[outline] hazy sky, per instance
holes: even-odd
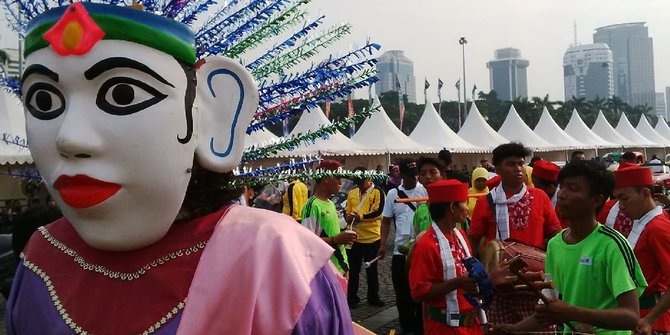
[[[488,91],[490,87],[488,70],[485,65],[493,56],[494,49],[509,46],[519,48],[523,57],[531,61],[528,70],[528,92],[530,96],[543,96],[548,93],[552,99],[564,99],[562,61],[565,50],[574,42],[573,23],[577,20],[577,40],[583,44],[592,43],[594,28],[617,23],[646,21],[653,41],[656,91],[663,93],[665,86],[670,86],[670,1],[664,0],[421,0],[410,1],[389,0],[315,0],[312,6],[321,9],[330,22],[345,21],[354,25],[351,40],[365,41],[368,36],[381,44],[384,50],[401,49],[413,61],[417,85],[417,101],[423,102],[423,81],[425,76],[431,84],[429,95],[433,102],[437,101],[436,84],[438,76],[445,82],[442,93],[443,99],[456,99],[455,83],[462,75],[462,52],[457,40],[464,35],[468,41],[466,48],[466,75],[468,98],[475,83],[479,90]]]
[[[474,83],[480,90],[489,91],[490,85],[486,62],[493,58],[493,49],[505,47],[520,48],[523,57],[531,61],[528,70],[528,91],[530,96],[543,96],[548,93],[552,99],[563,99],[562,56],[574,39],[573,23],[577,20],[577,40],[583,44],[592,43],[592,35],[596,27],[619,23],[645,21],[654,43],[655,77],[656,91],[661,93],[670,82],[670,1],[664,0],[419,0],[412,1],[388,0],[314,0],[310,5],[313,19],[319,11],[327,16],[325,27],[343,21],[353,24],[352,34],[333,48],[332,52],[349,50],[352,42],[362,45],[368,37],[382,45],[382,51],[400,49],[413,61],[417,83],[417,101],[423,101],[423,81],[425,76],[432,85],[428,97],[433,101],[437,101],[436,84],[438,76],[446,83],[442,93],[444,99],[456,99],[455,83],[462,75],[462,53],[458,41],[461,36],[467,37],[466,56],[466,74],[468,97]],[[7,28],[0,30],[0,47],[16,46],[15,40],[6,34]]]

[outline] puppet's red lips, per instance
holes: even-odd
[[[103,181],[84,175],[78,175],[72,176],[60,175],[54,184],[54,187],[59,193],[64,202],[68,205],[74,208],[86,208],[94,206],[103,202],[111,197],[121,189],[121,185],[116,184]]]

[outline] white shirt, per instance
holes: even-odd
[[[393,218],[395,222],[396,234],[394,242],[394,255],[400,255],[397,249],[399,245],[407,244],[414,235],[413,228],[413,223],[414,211],[406,203],[396,203],[395,201],[398,197],[397,190],[394,188],[389,191],[386,197],[382,216],[388,218]],[[407,197],[411,198],[420,197],[428,197],[427,192],[424,186],[417,182],[415,188],[408,190],[401,185],[398,188],[406,193]],[[415,207],[418,207],[419,203],[413,203]]]

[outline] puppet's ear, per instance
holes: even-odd
[[[244,139],[247,128],[258,106],[259,96],[257,88],[252,76],[243,66],[231,59],[220,56],[211,56],[203,60],[197,71],[197,93],[195,103],[199,115],[196,153],[200,164],[207,169],[218,172],[225,172],[233,170],[240,162],[244,148]]]

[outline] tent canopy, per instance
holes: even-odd
[[[572,115],[565,129],[566,133],[577,140],[585,144],[599,148],[613,148],[620,147],[620,145],[606,141],[588,128],[579,115],[575,108]]]
[[[647,120],[646,116],[642,115],[636,128],[637,132],[647,139],[652,142],[664,145],[666,145],[670,142],[667,140],[657,132],[654,129]]]
[[[12,94],[4,90],[0,90],[0,136],[3,136],[0,139],[0,165],[9,164],[19,164],[32,163],[33,161],[28,149],[14,144],[7,144],[5,140],[15,139],[26,140],[25,119],[22,104],[18,98]]]
[[[469,143],[458,136],[440,117],[432,104],[428,102],[421,118],[412,132],[409,137],[414,141],[432,148],[440,149],[445,148],[455,153],[480,153],[490,151],[486,149]]]
[[[654,129],[655,129],[657,133],[667,140],[663,143],[670,143],[670,125],[669,127],[666,121],[663,117],[660,117]]]
[[[622,113],[616,129],[620,134],[629,140],[635,145],[641,147],[657,147],[662,145],[653,142],[647,139],[637,132],[628,119],[624,113]]]
[[[591,129],[599,136],[608,141],[612,143],[615,143],[625,147],[630,147],[636,144],[632,142],[632,141],[625,137],[615,130],[605,117],[602,111],[599,111],[596,121]]]
[[[411,139],[399,130],[393,123],[380,103],[376,95],[373,99],[373,106],[379,106],[380,110],[374,113],[367,119],[363,123],[360,128],[353,136],[352,140],[369,148],[376,153],[408,154],[437,152],[437,150],[418,143]]]
[[[475,145],[489,149],[493,149],[498,146],[509,142],[508,140],[499,134],[484,120],[475,103],[472,103],[469,113],[464,123],[458,133],[459,136],[466,141]]]
[[[568,148],[564,145],[558,146],[551,144],[543,139],[531,130],[521,118],[513,105],[512,105],[506,118],[499,130],[498,133],[510,141],[522,143],[525,146],[530,148],[535,151],[548,151]]]
[[[314,155],[318,154],[332,156],[348,156],[369,153],[367,148],[363,145],[356,143],[342,134],[341,132],[337,131],[326,138],[316,139],[313,143],[299,147],[293,150],[281,152],[277,156],[283,157],[292,156]],[[289,135],[291,138],[308,132],[317,130],[321,127],[331,124],[321,109],[318,107],[303,111],[296,125]]]
[[[264,128],[253,132],[245,136],[245,148],[252,147],[250,146],[257,145],[262,146],[270,143],[274,141],[280,139],[270,131]]]
[[[558,125],[551,116],[547,108],[544,107],[541,117],[534,130],[535,133],[546,141],[557,146],[566,146],[570,149],[584,148],[583,149],[593,148],[593,146],[581,142],[569,135],[562,129]]]

